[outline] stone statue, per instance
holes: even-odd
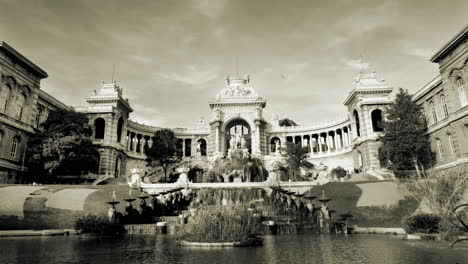
[[[230,145],[230,149],[229,147],[230,150],[234,150],[237,142],[236,143],[236,139],[235,135],[231,135],[230,142],[229,141]]]
[[[242,137],[241,135],[240,139],[241,149],[246,149],[246,141],[243,135]]]
[[[131,169],[130,184],[133,187],[139,187],[141,183],[141,173],[143,170],[137,167],[138,168],[135,168]]]
[[[199,142],[197,144],[196,150],[197,156],[200,156],[201,154],[201,144],[203,143]]]
[[[262,117],[262,109],[258,107],[257,109],[256,107],[256,117],[257,119],[261,119]]]
[[[279,153],[280,149],[280,144],[279,140],[276,140],[275,143],[275,152],[278,153]]]
[[[306,139],[304,139],[303,143],[303,147],[307,147],[309,142],[308,141],[307,137]]]

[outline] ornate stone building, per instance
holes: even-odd
[[[0,182],[7,183],[12,183],[21,181],[21,177],[27,170],[24,165],[25,157],[25,152],[29,136],[34,133],[40,123],[46,119],[49,111],[58,108],[69,108],[56,99],[40,89],[40,81],[47,77],[47,73],[22,55],[8,44],[4,42],[0,42]]]
[[[211,117],[208,121],[200,120],[196,126],[191,128],[174,128],[186,165],[203,171],[207,169],[211,160],[228,155],[231,148],[240,146],[269,164],[281,158],[277,150],[287,142],[300,143],[309,150],[308,160],[314,164],[323,164],[331,168],[340,166],[352,171],[363,171],[380,178],[389,174],[386,168],[387,164],[377,158],[381,144],[377,139],[383,131],[380,123],[385,117],[385,109],[393,99],[393,88],[389,87],[372,72],[361,72],[355,79],[351,90],[344,101],[347,111],[340,120],[307,126],[280,126],[277,118],[268,121],[263,114],[267,101],[258,95],[252,86],[250,76],[226,78],[224,86],[208,104],[211,110]],[[466,168],[468,163],[468,100],[464,85],[468,80],[467,64],[468,60],[467,27],[466,27],[438,51],[430,61],[439,64],[440,75],[414,94],[414,100],[424,108],[433,150],[437,153],[436,170],[459,166]],[[45,72],[5,43],[0,42],[0,182],[13,182],[24,170],[24,153],[28,137],[47,116],[48,111],[66,106],[40,89],[40,80],[48,76]],[[132,109],[128,100],[123,98],[123,89],[115,83],[103,84],[86,99],[88,106],[74,108],[88,114],[91,124],[94,128],[93,141],[100,149],[100,163],[95,176],[122,177],[129,175],[130,168],[146,166],[144,148],[152,145],[154,133],[161,128],[144,125],[129,119]]]
[[[431,58],[431,62],[438,64],[440,74],[434,79],[415,93],[414,100],[423,107],[430,136],[432,150],[436,153],[436,169],[442,169],[454,167],[462,167],[468,172],[468,95],[466,91],[466,84],[468,80],[468,25],[464,29],[457,34],[450,40]]]
[[[263,158],[267,164],[279,159],[277,146],[284,146],[287,141],[301,144],[309,150],[309,161],[315,164],[324,164],[331,168],[341,166],[349,170],[359,170],[366,171],[379,177],[388,172],[381,167],[377,157],[379,143],[376,138],[381,131],[380,123],[384,107],[390,102],[389,96],[392,90],[382,82],[378,81],[375,73],[360,73],[355,80],[354,87],[345,102],[350,114],[340,120],[308,126],[299,126],[287,127],[279,126],[278,120],[265,120],[263,112],[267,102],[251,87],[250,76],[232,78],[228,76],[224,86],[209,104],[212,113],[209,122],[199,121],[198,126],[193,128],[179,128],[173,129],[179,140],[186,165],[206,170],[209,166],[209,161],[227,155],[233,144],[241,144],[253,155]],[[154,134],[160,128],[143,125],[129,120],[129,115],[132,110],[127,100],[122,99],[122,90],[116,83],[104,84],[87,99],[88,105],[75,110],[87,113],[94,128],[94,143],[101,148],[101,158],[99,174],[114,177],[122,176],[123,171],[128,176],[130,168],[138,166],[143,169],[146,165],[144,151],[146,145],[151,146]]]

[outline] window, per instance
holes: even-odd
[[[442,93],[441,97],[441,101],[443,110],[444,118],[448,117],[448,110],[445,97]]]
[[[0,131],[0,146],[1,146],[3,138],[3,133],[4,132]]]
[[[371,118],[373,130],[375,132],[381,132],[383,131],[382,122],[382,111],[379,109],[377,109],[371,112]]]
[[[463,107],[468,104],[464,88],[464,82],[462,78],[460,77],[458,77],[456,83],[457,81],[458,92],[460,100],[461,106],[462,107]]]
[[[0,96],[3,103],[4,104],[0,105],[0,110],[2,113],[6,113],[8,103],[11,92],[11,88],[9,86],[5,86],[2,90],[1,92],[1,96]]]
[[[439,156],[441,160],[444,158],[444,155],[442,146],[441,141],[440,139],[436,139],[437,149],[438,147]]]
[[[430,105],[430,110],[432,115],[433,123],[436,123],[437,121],[437,116],[435,106],[433,102],[431,100]]]
[[[102,118],[98,118],[94,121],[95,135],[95,139],[104,139],[105,131],[105,120]]]
[[[19,137],[17,136],[15,137],[14,137],[11,148],[10,157],[14,158],[16,157],[17,149],[19,141]]]
[[[39,106],[37,110],[35,121],[37,127],[39,127],[41,119],[41,117],[43,113],[43,107]]]
[[[451,152],[451,154],[455,154],[456,153],[455,148],[454,142],[452,134],[448,134],[448,138]]]
[[[354,110],[353,114],[355,123],[357,136],[359,137],[361,133],[360,128],[359,116],[356,110]]]
[[[123,119],[121,116],[118,120],[117,131],[117,137],[116,141],[120,143],[121,141],[122,132],[123,126]]]
[[[26,96],[24,94],[20,94],[17,100],[17,118],[20,122],[22,120],[24,112],[25,104],[26,100]]]

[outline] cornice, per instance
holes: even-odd
[[[447,56],[448,54],[449,53],[455,49],[457,45],[467,39],[468,35],[468,26],[467,24],[464,28],[453,37],[440,49],[431,57],[430,61],[436,63],[440,62],[443,58]]]
[[[4,51],[12,57],[21,64],[23,65],[30,70],[35,73],[35,75],[42,79],[46,78],[49,76],[48,75],[45,71],[35,64],[28,59],[12,47],[2,40],[0,43],[0,49]]]

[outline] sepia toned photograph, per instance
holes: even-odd
[[[458,0],[137,0],[0,0],[0,263],[11,264],[105,264],[202,263],[243,264],[336,263],[457,264],[468,263],[468,1]]]

